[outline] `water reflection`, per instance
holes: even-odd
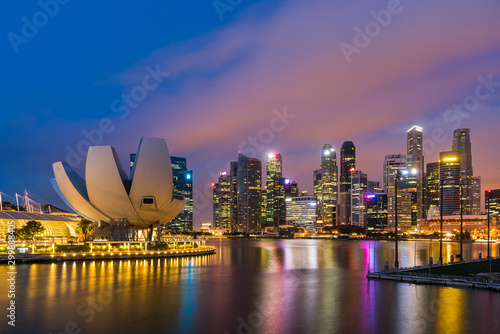
[[[500,295],[486,291],[414,285],[380,281],[369,281],[364,277],[368,271],[381,270],[386,259],[392,266],[394,259],[394,246],[392,242],[309,240],[212,240],[211,244],[219,248],[215,255],[186,258],[74,262],[47,264],[18,265],[18,285],[20,293],[16,300],[20,320],[17,329],[22,333],[62,332],[69,322],[73,322],[85,333],[136,333],[140,332],[195,333],[322,333],[330,332],[355,333],[433,333],[500,332]],[[440,243],[424,241],[400,242],[400,266],[426,265],[431,255],[437,261]],[[464,243],[464,259],[479,257],[479,252],[486,253],[486,245]],[[459,252],[459,243],[444,243],[443,256],[447,259]],[[499,244],[492,246],[492,256],[499,256]],[[0,281],[0,289],[5,292],[6,282]],[[5,332],[3,323],[0,332]]]

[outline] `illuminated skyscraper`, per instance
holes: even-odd
[[[366,203],[365,198],[367,194],[367,190],[368,184],[367,175],[362,173],[362,172],[358,170],[353,172],[352,171],[350,193],[351,191],[351,224],[363,227],[366,227]]]
[[[412,219],[411,204],[412,194],[408,192],[400,192],[398,189],[397,198],[398,228],[402,230],[410,230],[412,227],[411,223]],[[388,228],[395,228],[395,207],[395,192],[386,195],[388,196]]]
[[[336,225],[336,212],[338,201],[338,172],[336,156],[336,152],[330,144],[325,144],[322,150],[322,168],[321,191],[321,219],[325,225]]]
[[[317,200],[317,208],[316,206],[317,214],[317,219],[321,221],[321,200],[322,196],[321,191],[321,187],[322,171],[323,170],[319,169],[313,171],[313,193]]]
[[[396,154],[390,155],[385,156],[384,164],[383,169],[383,188],[385,193],[389,194],[394,192],[395,178],[398,171],[401,173],[403,171],[408,170],[409,161],[411,161],[411,157],[407,157],[406,155],[402,154]]]
[[[247,157],[240,153],[239,155],[237,171],[237,196],[238,218],[236,229],[238,232],[253,233],[260,232],[262,227],[261,224],[262,214],[261,199],[262,185],[261,176],[261,161],[257,159]]]
[[[489,190],[485,191],[485,211],[487,215],[489,211],[490,216],[493,217],[500,217],[500,189],[495,189],[497,190]]]
[[[168,226],[174,233],[193,231],[193,170],[187,170],[186,158],[176,157],[171,156],[171,160],[173,175],[173,182],[174,186],[173,190],[174,194],[183,196],[186,200],[186,204],[182,212],[169,223]]]
[[[281,154],[269,154],[267,158],[266,188],[267,202],[267,221],[266,226],[270,227],[271,226],[277,227],[285,224],[285,208],[284,197],[281,201],[280,197],[281,191],[280,180],[282,177],[282,158]]]
[[[416,177],[416,216],[413,220],[416,218],[416,224],[420,225],[421,221],[424,216],[423,188],[424,180],[424,168],[423,145],[423,132],[421,127],[415,126],[407,131],[407,156],[411,157],[408,162],[408,167],[412,175]]]
[[[460,214],[460,191],[461,179],[460,156],[455,151],[446,151],[444,152],[440,152],[440,162],[439,167],[440,181],[441,185],[440,188],[443,192],[442,196],[443,200],[442,204],[443,215],[447,216],[451,215]]]
[[[340,156],[341,161],[340,162],[340,192],[346,192],[350,190],[351,184],[351,174],[356,168],[355,147],[352,141],[345,141],[341,147]]]
[[[220,173],[218,183],[214,185],[214,199],[213,203],[214,207],[213,209],[214,217],[213,226],[219,229],[230,231],[230,220],[231,198],[231,186],[230,173],[229,175],[226,170]]]
[[[220,216],[221,212],[220,201],[220,188],[218,183],[214,183],[213,186],[213,221],[212,225],[216,228],[220,228]]]
[[[472,182],[473,173],[471,148],[470,135],[470,129],[455,129],[453,135],[453,140],[452,151],[456,152],[459,156],[460,162],[460,182],[463,189],[462,195],[463,201],[463,212],[466,216],[472,214],[473,204],[473,180]]]
[[[472,178],[472,214],[475,215],[480,215],[481,213],[481,176],[477,176]]]
[[[440,190],[440,182],[439,165],[438,161],[433,163],[427,163],[426,180],[426,202],[425,206],[426,212],[426,217],[427,217],[431,208],[438,208],[440,200],[439,194]]]
[[[313,227],[316,222],[316,208],[317,204],[315,196],[300,196],[296,197],[292,197],[286,198],[286,208],[287,224],[298,226],[308,226]]]
[[[233,160],[230,164],[230,226],[231,232],[235,232],[237,227],[238,220],[237,191],[237,178],[238,162]]]
[[[383,230],[387,227],[388,221],[388,205],[387,194],[382,193],[372,194],[371,193],[366,195],[366,215],[367,227],[370,229],[379,230]]]

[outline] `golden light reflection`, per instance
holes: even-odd
[[[437,333],[440,334],[454,333],[455,334],[464,333],[464,311],[466,295],[466,291],[462,289],[448,288],[443,288],[439,290],[438,303],[437,326]]]

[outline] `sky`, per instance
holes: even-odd
[[[356,147],[357,168],[367,174],[370,180],[381,181],[384,155],[406,153],[406,131],[414,125],[423,126],[425,163],[438,161],[439,151],[451,150],[453,129],[470,127],[474,174],[482,177],[483,189],[500,189],[499,163],[500,85],[500,5],[498,1],[431,0],[411,1],[244,0],[194,1],[101,1],[93,3],[65,0],[43,0],[4,3],[0,5],[1,30],[0,133],[0,191],[12,196],[27,190],[48,202],[65,207],[51,186],[52,163],[67,160],[83,177],[87,144],[114,146],[124,166],[128,166],[129,154],[136,152],[141,136],[165,137],[171,155],[185,157],[194,173],[195,226],[212,219],[212,184],[239,152],[264,160],[269,152],[283,154],[283,174],[298,182],[300,190],[312,191],[312,171],[319,168],[322,146],[328,142],[339,152],[343,141],[352,140]]]

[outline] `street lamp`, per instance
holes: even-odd
[[[463,187],[464,186],[460,185],[460,260],[462,263],[463,259]]]
[[[490,204],[491,194],[491,190],[487,190],[488,195],[487,202],[487,227],[488,229],[487,234],[488,238],[487,245],[487,257],[489,260],[489,265],[490,279],[491,277],[491,266],[490,247]]]
[[[441,179],[440,182],[440,251],[439,262],[441,266],[443,262],[441,261],[443,260],[442,255],[442,251],[443,231],[443,206],[444,198],[443,189],[444,179]]]

